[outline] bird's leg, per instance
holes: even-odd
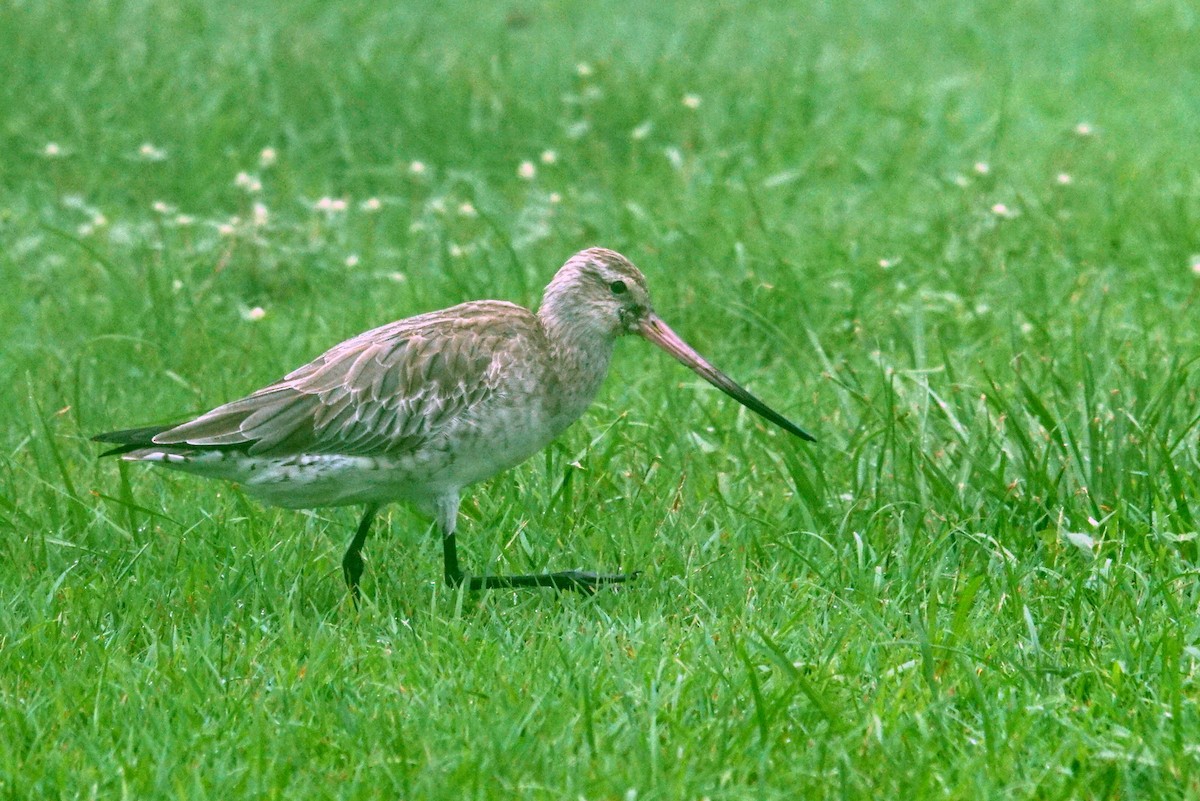
[[[455,532],[451,530],[443,535],[444,578],[448,586],[456,587],[463,583],[463,577],[458,563]]]
[[[444,515],[441,521],[443,528],[443,549],[445,582],[452,587],[464,586],[471,590],[526,587],[545,587],[560,590],[572,590],[587,594],[593,593],[602,585],[623,583],[637,578],[640,573],[622,574],[600,574],[584,571],[563,571],[554,573],[500,576],[466,576],[461,572],[458,561],[453,516],[448,519]]]
[[[363,571],[363,563],[361,552],[375,516],[378,510],[377,506],[370,505],[367,508],[354,537],[343,558],[342,564],[345,579],[356,605],[360,596],[359,581]]]

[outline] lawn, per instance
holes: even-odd
[[[1200,796],[1200,444],[1200,15],[1189,2],[666,3],[451,3],[13,0],[0,6],[0,273],[0,545],[0,795],[5,798],[918,799],[1194,798]],[[389,506],[367,547],[363,605],[349,602],[339,567],[357,512],[268,510],[232,486],[96,458],[95,432],[183,418],[255,389],[358,331],[409,315],[485,296],[536,306],[543,285],[571,252],[597,243],[623,251],[646,272],[659,314],[712,361],[819,438],[811,446],[767,425],[641,341],[622,342],[597,404],[545,453],[467,493],[458,531],[468,571],[643,570],[637,584],[587,597],[526,590],[471,594],[442,586],[440,546],[426,518]]]

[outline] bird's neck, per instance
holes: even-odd
[[[585,317],[576,317],[560,314],[554,303],[544,303],[537,313],[548,340],[555,373],[564,393],[569,396],[567,405],[579,408],[579,414],[591,402],[605,377],[614,347],[615,335],[592,323]]]

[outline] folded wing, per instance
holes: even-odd
[[[529,312],[511,304],[479,303],[410,318],[365,333],[340,344],[275,383],[152,437],[155,444],[245,448],[252,455],[336,454],[370,456],[411,453],[502,390],[502,370],[512,338],[534,334],[535,321]]]

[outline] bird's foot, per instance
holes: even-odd
[[[625,583],[637,579],[642,571],[635,571],[629,574],[603,574],[587,571],[572,570],[548,574],[552,582],[546,585],[559,590],[570,590],[586,595],[594,594],[601,586]]]
[[[465,585],[468,590],[479,590],[526,587],[541,587],[559,590],[569,590],[585,594],[593,594],[602,586],[624,583],[636,579],[640,574],[640,570],[627,574],[600,574],[588,571],[571,570],[544,574],[500,576],[470,576],[456,575],[448,573],[446,577],[447,583],[452,586]]]

